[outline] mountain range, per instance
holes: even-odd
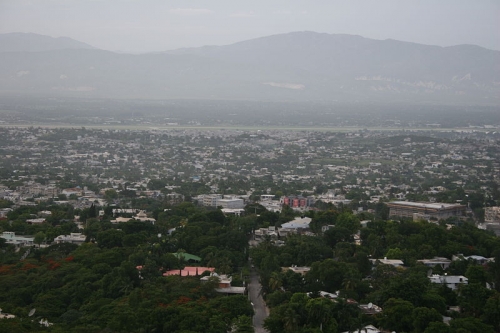
[[[170,99],[205,99],[346,102],[358,103],[403,102],[422,104],[475,105],[500,105],[500,52],[471,45],[462,45],[447,47],[432,46],[392,40],[375,40],[353,35],[329,34],[310,32],[294,32],[249,40],[223,46],[208,46],[145,54],[124,54],[101,50],[69,38],[54,38],[40,35],[17,33],[0,35],[0,94],[9,94],[111,98]]]

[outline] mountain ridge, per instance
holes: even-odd
[[[500,105],[500,52],[470,45],[443,47],[391,40],[375,40],[356,35],[337,35],[309,32],[296,32],[257,38],[223,46],[208,46],[157,53],[132,54],[118,53],[92,48],[69,48],[32,52],[0,53],[0,92],[37,93],[91,97],[162,99],[176,98],[308,101],[359,101],[363,102],[392,101],[417,103],[474,104]]]
[[[88,44],[76,40],[69,37],[54,37],[32,33],[13,32],[15,33],[0,34],[0,52],[37,52],[62,49],[96,49],[96,48]]]

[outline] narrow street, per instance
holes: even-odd
[[[253,325],[256,333],[265,333],[268,331],[263,328],[263,324],[268,315],[268,309],[260,293],[261,287],[259,280],[259,276],[255,268],[252,268],[251,271],[249,289],[249,294],[250,300],[253,304],[255,314],[253,318]]]

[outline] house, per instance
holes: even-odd
[[[207,271],[210,272],[214,272],[216,268],[208,267],[193,267],[187,266],[183,268],[185,269],[179,269],[166,271],[163,275],[164,276],[178,275],[183,276],[198,276],[202,274]]]
[[[382,259],[370,259],[370,260],[374,266],[377,263],[389,265],[391,265],[395,267],[400,267],[404,265],[404,263],[402,260],[394,259],[388,259],[385,257]]]
[[[0,218],[6,218],[8,213],[12,211],[12,209],[10,208],[2,208],[4,209],[0,209]]]
[[[443,257],[435,257],[432,259],[425,259],[417,260],[417,262],[419,262],[425,265],[425,266],[432,267],[439,266],[444,270],[448,268],[451,263],[451,260],[448,259]]]
[[[5,313],[3,313],[1,307],[0,310],[0,319],[11,319],[16,317],[16,316],[11,314]]]
[[[338,291],[335,293],[331,293],[323,291],[319,291],[318,294],[319,292],[320,297],[332,300],[332,301],[337,299],[338,297]],[[307,293],[307,294],[310,298],[312,293],[310,292]]]
[[[282,271],[285,272],[289,270],[293,271],[295,273],[299,274],[304,275],[308,272],[309,272],[311,268],[309,267],[299,267],[295,265],[293,265],[289,267],[282,267]]]
[[[372,325],[368,325],[360,329],[352,331],[347,331],[342,333],[379,333],[383,332],[374,326]]]
[[[452,261],[461,260],[472,261],[476,263],[477,264],[483,265],[489,262],[494,261],[494,258],[486,258],[482,256],[476,255],[467,256],[463,256],[463,254],[452,255]]]
[[[31,219],[27,219],[26,222],[28,224],[40,224],[45,222],[46,221],[45,218],[35,218]]]
[[[143,209],[136,214],[136,215],[131,218],[123,217],[117,217],[116,219],[112,220],[111,219],[111,223],[120,223],[127,222],[133,219],[137,221],[145,222],[149,222],[153,224],[157,221],[153,218],[149,218]]]
[[[242,294],[242,295],[246,293],[246,287],[237,287],[231,286],[232,278],[232,277],[225,275],[218,275],[217,273],[213,272],[208,276],[204,276],[199,280],[206,283],[210,278],[217,278],[219,282],[218,286],[215,290],[220,293],[231,294]]]
[[[255,239],[258,240],[263,238],[267,235],[272,238],[275,238],[279,235],[276,233],[276,229],[275,226],[271,226],[267,228],[260,228],[255,230],[254,233]]]
[[[240,216],[244,213],[244,209],[238,209],[224,208],[221,210],[225,216],[233,215],[234,216]]]
[[[321,230],[323,233],[335,227],[335,225],[325,225],[321,227]]]
[[[383,311],[382,308],[372,303],[367,303],[369,304],[359,304],[358,306],[363,313],[367,315],[375,315],[382,312]]]
[[[467,278],[463,276],[443,275],[434,274],[428,277],[431,283],[445,284],[448,288],[454,290],[458,289],[459,286],[463,284],[468,284],[468,280]]]
[[[312,219],[307,217],[297,217],[293,220],[282,224],[278,231],[280,237],[286,236],[291,233],[295,233],[304,232],[308,230],[309,230],[309,224],[311,223]]]

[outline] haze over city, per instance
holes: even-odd
[[[391,333],[500,333],[500,2],[494,0],[314,0],[239,1],[205,0],[0,0],[0,332],[33,333]]]

